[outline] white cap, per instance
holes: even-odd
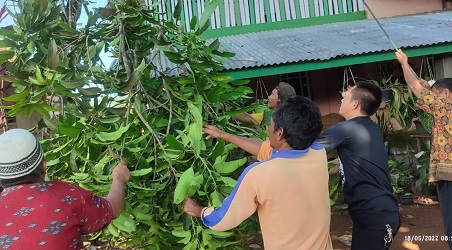
[[[40,144],[33,134],[26,130],[22,129],[11,129],[0,136],[0,179],[11,179],[25,176],[32,172],[40,164],[43,159],[43,153]]]

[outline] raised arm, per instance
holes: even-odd
[[[429,89],[430,87],[426,81],[422,79],[418,79],[416,75],[413,72],[409,64],[408,63],[408,58],[406,54],[400,49],[396,52],[395,52],[397,59],[401,65],[403,70],[405,80],[407,84],[415,95],[417,97],[421,96],[420,95],[422,90],[426,88]]]
[[[234,116],[235,119],[242,122],[251,123],[249,124],[257,123],[257,121],[253,119],[251,115],[247,113],[240,113],[242,114],[238,114]]]
[[[113,217],[114,219],[118,218],[121,213],[123,209],[125,198],[125,183],[130,179],[130,173],[126,165],[121,161],[114,169],[112,175],[113,181],[109,192],[106,198],[110,200],[113,206]]]
[[[228,133],[219,129],[214,126],[208,125],[204,125],[203,128],[203,134],[208,134],[207,138],[205,139],[209,139],[213,137],[215,138],[219,138],[223,139],[228,142],[232,143],[253,155],[258,155],[260,148],[262,144],[262,141],[257,139],[252,139]]]

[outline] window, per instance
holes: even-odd
[[[308,76],[307,72],[295,72],[293,73],[283,74],[279,76],[280,81],[289,83],[292,87],[293,86],[297,94],[306,97],[310,98],[311,97],[310,92],[310,88],[309,83]]]

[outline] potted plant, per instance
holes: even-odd
[[[411,191],[411,187],[414,183],[413,176],[413,171],[410,165],[406,166],[408,155],[394,155],[389,158],[388,163],[390,174],[391,182],[393,189],[394,194],[398,197],[400,204],[413,204],[413,194],[409,191]]]
[[[408,86],[400,83],[398,79],[393,80],[393,77],[383,79],[381,82],[375,82],[382,90],[383,94],[389,91],[392,92],[392,98],[387,102],[388,108],[388,115],[389,119],[394,118],[398,123],[403,130],[409,130],[412,126],[414,121],[419,121],[418,126],[422,125],[426,129],[427,133],[431,133],[432,121],[432,116],[423,110],[419,108],[416,104],[417,99],[416,97]],[[389,94],[385,94],[386,96],[390,96]]]

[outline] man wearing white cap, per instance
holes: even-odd
[[[98,231],[107,226],[111,221],[119,216],[123,208],[125,196],[124,186],[130,177],[128,168],[122,162],[114,168],[112,175],[113,183],[106,198],[99,197],[79,187],[61,181],[45,181],[46,165],[40,143],[31,133],[23,129],[11,129],[0,136],[0,184],[4,188],[0,196],[0,249],[37,249],[41,247],[45,249],[81,249],[80,235]]]

